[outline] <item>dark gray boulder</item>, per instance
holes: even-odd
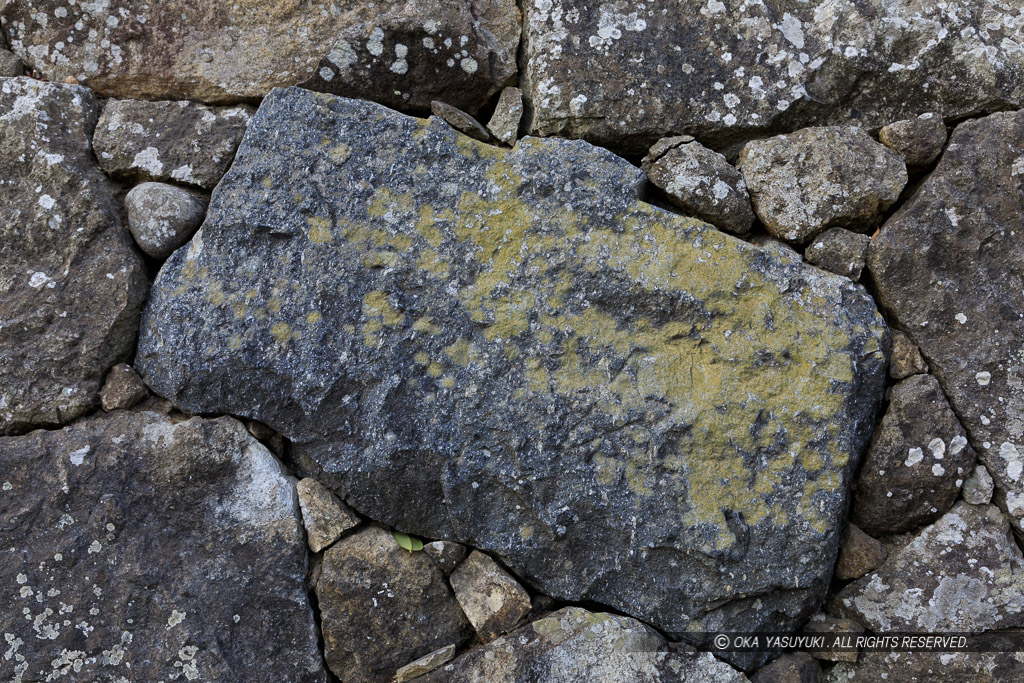
[[[61,425],[98,406],[101,385],[109,367],[128,359],[135,344],[141,306],[148,285],[140,261],[123,226],[112,183],[96,167],[89,144],[99,111],[92,92],[83,87],[46,83],[28,78],[0,79],[0,251],[0,434],[23,432],[35,427]]]
[[[188,410],[228,412],[262,420],[294,441],[297,460],[361,513],[407,532],[461,542],[497,555],[519,576],[549,596],[600,601],[671,631],[794,627],[810,615],[828,583],[837,550],[849,474],[869,435],[883,384],[888,335],[870,297],[853,282],[773,255],[702,224],[638,202],[642,172],[609,152],[578,141],[523,139],[510,151],[473,141],[438,121],[410,118],[370,103],[293,90],[276,90],[263,102],[198,234],[163,266],[146,312],[136,365],[152,389]]]
[[[0,632],[3,638],[0,674],[13,681],[53,681],[65,675],[82,681],[263,680],[325,683],[326,679],[314,618],[305,587],[306,554],[293,479],[285,475],[279,463],[233,419],[173,421],[155,413],[117,412],[55,431],[36,431],[24,436],[0,438]]]
[[[956,128],[938,165],[914,196],[885,225],[868,250],[868,268],[876,284],[880,302],[919,347],[966,430],[972,446],[1003,493],[1002,504],[1019,530],[1024,516],[1024,359],[1024,332],[1024,112],[1006,112],[963,123]]]

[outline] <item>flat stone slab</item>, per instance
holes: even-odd
[[[636,200],[643,172],[608,152],[579,141],[523,139],[510,151],[473,141],[440,122],[407,117],[371,103],[292,90],[276,90],[264,101],[212,202],[204,228],[163,266],[147,309],[136,364],[152,389],[189,410],[240,414],[264,421],[293,441],[303,468],[335,489],[357,511],[410,534],[461,542],[498,555],[515,574],[550,596],[599,601],[672,631],[795,627],[824,595],[837,552],[849,474],[870,433],[883,384],[888,333],[868,294],[849,280],[794,262]]]
[[[263,680],[326,683],[326,677],[305,581],[307,562],[293,478],[287,476],[276,459],[233,419],[173,421],[155,413],[116,412],[55,431],[36,431],[25,436],[0,438],[0,639],[0,674],[5,680],[43,681],[63,678],[86,681]]]

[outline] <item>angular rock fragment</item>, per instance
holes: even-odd
[[[97,124],[93,143],[100,166],[111,175],[134,182],[147,181],[173,181],[211,189],[217,184],[230,164],[252,114],[251,106],[210,107],[186,101],[153,102],[133,100],[112,100],[107,103]]]
[[[877,568],[886,559],[886,552],[880,542],[863,532],[860,528],[853,524],[849,524],[844,532],[841,542],[835,573],[836,578],[843,580],[856,579]]]
[[[965,501],[971,504],[982,505],[989,503],[992,498],[994,487],[994,481],[983,464],[978,463],[970,477],[964,483],[962,490],[962,494]]]
[[[273,92],[264,102],[213,201],[204,228],[165,264],[148,306],[137,364],[154,390],[190,410],[222,411],[262,420],[290,438],[304,470],[333,487],[357,510],[407,533],[462,542],[496,555],[518,576],[549,596],[600,601],[675,633],[713,626],[738,630],[795,628],[822,597],[835,561],[849,473],[869,434],[883,384],[887,333],[870,297],[851,281],[773,255],[701,224],[636,201],[643,173],[620,158],[579,141],[523,139],[511,151],[475,142],[437,121],[414,120],[374,104],[293,90]]]
[[[356,683],[389,679],[400,667],[449,644],[461,645],[470,637],[472,630],[439,569],[421,552],[403,551],[389,531],[371,526],[340,541],[325,552],[320,576],[315,587],[321,612],[327,665],[340,679]]]
[[[494,112],[487,125],[489,132],[499,141],[510,146],[514,144],[517,139],[522,117],[524,112],[523,95],[519,88],[507,87],[502,90]]]
[[[909,169],[921,169],[932,163],[941,153],[947,139],[947,130],[940,114],[926,113],[912,119],[900,121],[883,127],[879,132],[879,140],[902,157]]]
[[[431,104],[431,113],[444,121],[455,129],[477,140],[488,142],[491,138],[491,134],[474,118],[456,107],[434,100]]]
[[[917,345],[930,364],[986,468],[1004,493],[1005,506],[1018,530],[1024,517],[1024,406],[1024,357],[1020,351],[1024,340],[1024,178],[1024,112],[995,114],[958,125],[940,162],[913,197],[886,224],[869,248],[868,265],[882,303]]]
[[[1006,516],[996,506],[977,506],[960,502],[874,572],[847,586],[834,598],[839,611],[859,621],[875,632],[943,632],[976,633],[989,630],[1020,627],[1024,621],[1024,558],[1013,540]]]
[[[402,667],[396,672],[392,683],[403,683],[431,672],[452,659],[454,657],[456,649],[454,643],[424,656],[407,665]]]
[[[0,77],[13,77],[22,76],[24,69],[23,64],[19,58],[8,50],[0,49]]]
[[[709,653],[668,652],[665,640],[648,627],[630,618],[569,607],[527,625],[512,633],[463,655],[425,677],[424,683],[465,683],[488,680],[527,683],[542,681],[553,683],[571,683],[577,681],[615,681],[621,683],[650,683],[709,680],[724,683],[739,683],[747,680],[745,676]]]
[[[1018,652],[863,652],[856,664],[840,663],[830,670],[825,679],[828,683],[876,683],[880,681],[898,681],[902,683],[1000,683],[1024,679],[1024,653]]]
[[[435,561],[436,564],[447,574],[451,574],[460,563],[467,557],[468,551],[466,547],[460,544],[448,541],[433,541],[424,545],[424,552]]]
[[[129,0],[108,0],[100,11],[88,3],[59,0],[10,0],[0,7],[0,21],[14,51],[39,76],[55,82],[71,76],[105,96],[151,100],[182,99],[231,104],[261,98],[274,87],[301,84],[426,112],[432,99],[441,99],[473,113],[500,89],[514,81],[520,32],[519,13],[514,0],[431,0],[409,3],[402,0],[303,2],[235,2],[198,3],[185,0],[169,0],[141,5]]]
[[[884,534],[908,531],[939,518],[956,500],[961,485],[973,469],[976,455],[968,443],[965,432],[946,400],[938,381],[932,375],[915,375],[899,383],[891,390],[889,407],[874,435],[855,485],[852,514],[853,521],[870,534]]]
[[[40,82],[29,78],[0,79],[0,268],[0,435],[69,422],[99,405],[98,391],[110,366],[128,359],[134,346],[141,306],[148,284],[127,232],[122,228],[111,182],[94,165],[89,140],[99,111],[92,93],[84,88]]]
[[[869,236],[852,232],[843,228],[831,228],[817,236],[804,252],[808,262],[840,275],[858,280],[865,265],[866,255],[870,240]]]
[[[745,184],[741,174],[726,161],[725,157],[687,138],[673,138],[658,143],[643,161],[642,167],[653,184],[665,191],[670,201],[691,215],[730,232],[741,234],[749,232],[753,224],[754,216]]]
[[[898,330],[891,330],[893,341],[889,372],[890,376],[895,379],[903,379],[912,375],[928,373],[929,369],[917,346],[908,335]]]
[[[857,123],[868,130],[927,111],[950,118],[1024,104],[1024,54],[1016,47],[1024,42],[1024,30],[1017,5],[996,0],[959,0],[942,4],[923,0],[766,0],[762,2],[635,3],[576,0],[529,0],[525,2],[522,87],[532,105],[531,134],[573,137],[637,153],[670,132],[694,134],[714,146],[759,132],[786,132],[810,125]]]
[[[806,653],[784,654],[773,662],[761,668],[750,677],[751,683],[821,683],[822,679],[821,666],[815,659]]]
[[[125,200],[129,228],[136,243],[147,255],[160,260],[166,259],[173,251],[187,242],[199,227],[205,215],[206,205],[199,197],[179,187],[160,183],[147,182],[137,186],[128,193]]]
[[[846,126],[807,128],[791,134],[749,142],[741,150],[738,163],[752,200],[755,213],[772,235],[801,245],[829,227],[844,227],[870,233],[884,211],[897,200],[908,179],[904,162],[896,154],[873,140],[862,129]]]
[[[131,408],[149,396],[148,389],[131,366],[124,364],[118,364],[111,369],[100,392],[101,405],[104,411],[125,410]]]
[[[260,680],[326,682],[316,626],[305,587],[306,557],[293,482],[274,458],[233,419],[192,419],[178,423],[153,413],[121,412],[79,422],[59,431],[36,431],[26,436],[0,438],[0,631],[6,639],[0,670],[14,680],[39,681],[71,675],[78,680]]]
[[[513,629],[531,609],[530,596],[516,581],[489,556],[474,550],[470,555],[450,576],[450,584],[461,607],[480,638],[485,643]]]
[[[307,478],[298,482],[297,489],[299,503],[310,549],[314,552],[318,552],[335,542],[347,531],[360,523],[359,518],[325,486],[315,480]]]

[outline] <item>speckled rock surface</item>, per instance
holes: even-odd
[[[568,683],[580,681],[615,681],[619,683],[652,683],[684,681],[695,683],[742,683],[747,678],[709,653],[668,653],[664,639],[651,629],[630,618],[569,607],[533,622],[510,634],[461,656],[422,679],[424,683],[481,683],[485,681]]]
[[[320,576],[315,588],[322,616],[326,661],[332,672],[344,681],[355,683],[387,680],[401,667],[448,644],[460,646],[471,637],[472,631],[442,573],[424,553],[403,550],[389,531],[373,526],[344,538],[325,552]]]
[[[1020,627],[1024,622],[1024,559],[1013,539],[1007,517],[995,505],[976,506],[960,502],[936,522],[923,530],[915,539],[885,562],[879,569],[844,588],[834,599],[836,609],[876,632],[943,632],[976,633],[987,630]]]
[[[902,157],[910,169],[921,169],[932,163],[941,153],[947,138],[947,130],[941,115],[934,113],[925,113],[915,118],[896,122],[883,127],[879,132],[879,140]]]
[[[152,102],[133,100],[112,100],[107,103],[97,124],[93,143],[100,166],[110,175],[133,182],[152,181],[178,182],[211,189],[217,184],[230,164],[253,111],[251,107],[210,107],[185,101]]]
[[[98,392],[109,367],[128,358],[134,345],[147,282],[126,230],[122,227],[112,185],[93,163],[89,140],[99,111],[92,93],[84,88],[38,82],[28,78],[0,79],[0,268],[0,434],[26,431],[34,427],[59,425],[79,417],[99,404]]]
[[[888,335],[868,295],[851,281],[788,262],[712,228],[636,201],[640,169],[583,142],[524,139],[511,152],[472,141],[438,122],[408,118],[373,104],[293,90],[273,92],[263,103],[197,237],[164,265],[147,309],[137,363],[151,388],[190,410],[223,411],[263,420],[294,441],[297,459],[362,513],[409,533],[456,540],[498,555],[518,575],[551,596],[601,601],[674,632],[700,627],[792,628],[820,601],[834,563],[849,472],[869,433],[882,387]]]
[[[843,228],[831,228],[818,235],[806,249],[805,256],[808,262],[840,275],[848,277],[856,281],[860,278],[865,263],[867,250],[870,240],[870,236],[852,232]]]
[[[997,653],[883,652],[863,652],[856,664],[840,663],[831,669],[825,679],[826,683],[876,683],[880,681],[898,681],[902,683],[1002,683],[1024,679],[1024,653],[1014,652]]]
[[[1005,496],[1004,503],[1019,530],[1024,513],[1024,360],[1021,350],[1024,338],[1024,167],[1024,112],[996,114],[958,125],[939,164],[912,199],[889,220],[869,249],[868,267],[876,283],[880,301],[921,349],[968,433],[972,445]]]
[[[487,642],[513,629],[531,609],[530,596],[519,583],[486,554],[475,551],[450,575],[450,584],[463,611],[476,631],[481,641]]]
[[[805,128],[795,133],[749,142],[741,149],[738,163],[752,200],[755,213],[772,235],[801,245],[829,227],[843,227],[862,232],[871,232],[885,210],[897,200],[908,179],[905,165],[898,155],[875,141],[859,128],[845,126]]]
[[[137,245],[148,255],[159,260],[165,259],[175,250],[187,242],[199,227],[205,215],[206,203],[194,194],[177,186],[161,183],[145,182],[128,191],[125,202],[129,229]]]
[[[949,405],[938,382],[933,376],[921,374],[910,377],[892,388],[887,412],[876,429],[854,488],[852,520],[870,534],[900,533],[933,521],[942,515],[955,501],[963,482],[973,470],[976,456],[961,425]]]
[[[939,5],[931,0],[767,0],[763,2],[636,3],[571,0],[529,0],[524,3],[524,57],[523,88],[533,103],[532,134],[578,137],[637,153],[669,133],[690,133],[715,144],[758,131],[785,132],[809,125],[854,123],[870,129],[933,110],[947,117],[976,113],[1003,103],[1024,104],[1024,55],[1017,46],[1024,43],[1024,26],[1019,5],[998,0],[957,0]]]
[[[62,0],[9,0],[0,6],[0,23],[15,53],[43,78],[59,82],[71,75],[103,95],[139,99],[187,99],[210,103],[235,103],[259,99],[274,87],[306,83],[312,87],[383,101],[392,105],[427,110],[432,99],[441,99],[472,112],[515,77],[520,28],[515,0],[460,0],[456,2],[387,0],[368,3],[351,0],[298,0],[268,4],[261,0],[203,3],[180,0],[143,4],[129,0],[106,0],[100,5]]]
[[[305,584],[306,558],[293,480],[285,475],[278,462],[233,419],[204,420],[197,418],[176,424],[157,414],[118,412],[58,430],[0,439],[0,605],[0,633],[4,639],[0,670],[5,680],[41,681],[62,678],[96,681],[137,680],[268,680],[319,683],[326,679]]]
[[[733,233],[742,234],[749,232],[753,224],[754,215],[744,181],[739,171],[728,163],[724,156],[706,148],[694,141],[685,142],[686,138],[679,137],[678,142],[662,141],[655,145],[643,161],[642,166],[652,184],[665,191],[670,201],[688,214]]]

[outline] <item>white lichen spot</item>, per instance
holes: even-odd
[[[909,449],[908,456],[905,461],[905,466],[912,467],[923,460],[923,449],[916,447]]]
[[[2,486],[2,490],[5,491],[9,491],[13,489],[13,485],[8,481],[5,481]]]
[[[478,67],[478,63],[474,58],[470,57],[465,57],[460,60],[460,66],[465,72],[469,74],[473,74],[477,71]]]
[[[167,622],[168,624],[167,628],[169,629],[174,627],[181,623],[186,617],[186,613],[173,609],[171,614],[169,617]]]
[[[936,462],[932,467],[932,472],[934,476],[939,476],[944,475],[945,471],[942,465]]]
[[[374,56],[380,56],[383,52],[383,45],[384,33],[382,29],[376,26],[371,32],[368,40],[366,44],[366,48],[369,53]]]
[[[962,324],[966,324],[967,322],[967,318],[965,314],[961,312],[955,315],[955,319],[958,323]]]
[[[94,540],[90,545],[87,551],[89,555],[90,554],[98,553],[102,551],[102,546],[98,541]]]
[[[87,445],[68,454],[72,464],[76,466],[81,466],[84,462],[85,456],[89,453],[91,449],[89,445]]]
[[[803,49],[805,41],[801,20],[789,13],[785,12],[781,23],[778,27],[788,42],[798,49]]]
[[[55,286],[56,282],[45,273],[40,271],[36,271],[31,274],[28,284],[32,289],[40,289],[45,286],[48,288],[52,288]]]
[[[1012,481],[1020,481],[1021,475],[1024,471],[1024,463],[1017,448],[1013,443],[1008,442],[1004,442],[1000,445],[999,454],[1005,463],[1007,475]]]
[[[956,456],[967,446],[968,442],[964,436],[958,435],[951,440],[950,444],[949,451],[952,456]]]
[[[975,380],[979,386],[986,386],[990,384],[991,378],[991,373],[984,371],[980,371],[975,374]]]
[[[54,207],[55,201],[53,197],[48,194],[44,194],[38,198],[38,204],[45,210],[49,211]]]
[[[163,164],[159,158],[159,151],[157,148],[150,146],[139,152],[135,156],[132,163],[134,167],[139,168],[155,176],[160,175],[163,171]]]

